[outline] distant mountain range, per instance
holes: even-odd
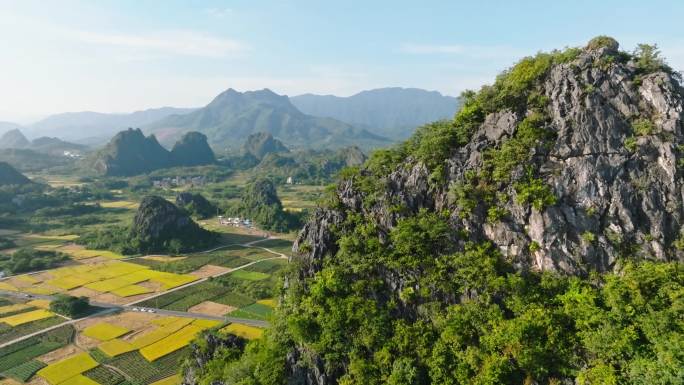
[[[164,107],[127,113],[103,113],[86,111],[82,112],[70,112],[52,115],[25,128],[25,132],[31,137],[44,136],[55,136],[63,139],[85,144],[99,144],[107,142],[111,137],[121,130],[131,127],[139,127],[144,126],[174,114],[185,114],[195,110],[191,108]]]
[[[287,145],[293,147],[313,148],[320,147],[338,148],[354,144],[367,148],[377,147],[389,144],[390,140],[332,118],[315,117],[302,113],[292,104],[287,96],[279,95],[267,89],[256,91],[239,92],[229,89],[219,95],[206,106],[190,113],[182,115],[172,115],[144,128],[147,133],[155,134],[162,144],[169,144],[187,131],[197,131],[206,135],[211,145],[218,148],[238,149],[250,134],[260,132],[269,133]]]
[[[92,146],[104,146],[116,133],[129,128],[142,128],[145,133],[155,135],[161,144],[169,147],[186,132],[195,131],[206,135],[210,145],[217,149],[239,150],[249,135],[260,132],[268,133],[291,148],[341,148],[355,144],[366,150],[406,138],[419,126],[428,122],[452,117],[458,108],[458,99],[435,92],[412,88],[382,88],[362,92],[349,97],[306,94],[290,98],[267,90],[240,92],[230,89],[218,95],[207,106],[200,108],[181,108],[165,107],[128,113],[71,112],[52,115],[38,122],[23,127],[9,122],[0,122],[0,133],[18,129],[30,138],[45,137],[57,137],[65,141]]]
[[[330,95],[322,95],[306,94],[289,98],[292,104],[305,114],[321,117],[330,117],[365,129],[376,134],[396,140],[400,140],[408,138],[418,126],[438,120],[453,118],[459,106],[458,98],[443,95],[438,92],[412,88],[402,88],[394,87],[364,91],[349,97],[341,97]]]
[[[30,141],[24,135],[20,129],[15,128],[8,131],[0,136],[0,149],[27,149],[42,153],[53,155],[63,155],[65,151],[75,152],[80,154],[86,151],[87,147],[83,145],[68,142],[55,137],[49,137],[43,136]]]

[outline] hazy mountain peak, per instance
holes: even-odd
[[[0,148],[23,148],[27,147],[31,144],[28,140],[18,128],[7,131],[0,137]]]
[[[291,101],[298,109],[307,114],[323,117],[331,117],[355,125],[367,128],[373,132],[395,139],[403,139],[409,136],[417,127],[430,122],[443,119],[452,118],[458,107],[458,98],[443,95],[436,91],[428,91],[416,88],[388,87],[363,91],[348,97],[308,94],[292,97]]]
[[[279,95],[268,89],[242,92],[228,89],[217,96],[205,107],[185,115],[173,115],[146,127],[147,132],[158,134],[162,143],[169,144],[178,139],[186,131],[196,131],[204,133],[212,146],[238,149],[249,135],[259,132],[268,133],[288,145],[306,147],[341,147],[351,144],[357,144],[366,148],[390,142],[383,138],[334,119],[309,116],[301,112],[292,104],[287,96]]]

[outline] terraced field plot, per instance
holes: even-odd
[[[233,334],[240,337],[251,340],[260,338],[263,334],[263,329],[247,325],[236,323],[232,323],[225,327],[220,330],[221,332],[226,333]]]
[[[69,325],[0,349],[0,376],[24,383],[34,383],[33,377],[52,385],[123,385],[127,382],[144,385],[163,380],[175,384],[177,379],[168,379],[177,373],[181,359],[188,355],[187,346],[202,330],[222,326],[222,322],[218,321],[176,317],[166,317],[147,313],[126,312],[106,316],[80,320],[73,326]]]
[[[160,308],[177,311],[186,311],[207,301],[238,308],[228,315],[232,316],[260,320],[266,320],[270,314],[272,306],[265,304],[254,304],[259,300],[272,299],[274,290],[278,285],[277,273],[285,267],[287,262],[283,259],[262,261],[243,269],[232,272],[226,275],[163,295],[140,303],[141,306],[146,307]]]
[[[50,365],[38,371],[37,375],[41,377],[52,385],[57,385],[98,366],[100,364],[92,358],[88,353],[82,353]],[[80,384],[88,381],[79,379],[68,383]]]
[[[231,312],[232,313],[227,314],[232,317],[249,319],[264,320],[268,319],[272,313],[272,307],[258,303],[254,303]]]
[[[189,254],[181,259],[170,260],[160,260],[159,258],[141,257],[133,262],[146,265],[158,270],[182,274],[186,274],[194,272],[207,265],[211,265],[229,268],[233,268],[241,266],[253,261],[261,260],[275,257],[275,255],[259,248],[249,248],[238,246],[232,246],[208,253],[203,253]]]
[[[29,338],[0,349],[0,372],[3,373],[9,371],[14,374],[19,373],[25,373],[30,368],[17,368],[45,354],[68,345],[73,340],[75,332],[74,328],[70,325],[66,325],[43,334],[39,336]],[[0,340],[4,342],[9,340]]]
[[[108,341],[121,336],[129,332],[129,330],[123,327],[118,326],[103,322],[86,328],[81,332],[87,336],[102,341]]]
[[[126,303],[125,297],[139,296],[158,291],[167,290],[190,283],[198,279],[192,275],[172,273],[154,270],[148,266],[116,260],[89,264],[83,264],[59,268],[37,274],[16,277],[8,280],[0,281],[0,289],[15,291],[19,290],[35,294],[46,294],[65,293],[78,296],[84,295],[92,299],[104,302]],[[17,282],[22,277],[26,282]],[[149,282],[154,285],[145,285]],[[103,297],[106,293],[108,297]]]
[[[10,299],[5,299],[0,297],[0,343],[13,340],[18,338],[57,324],[64,322],[64,318],[58,316],[46,310],[49,306],[49,302],[42,300],[27,301],[14,298]]]

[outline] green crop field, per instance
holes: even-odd
[[[124,373],[129,377],[135,379],[137,383],[146,385],[170,376],[178,372],[181,360],[188,354],[189,348],[186,347],[152,362],[147,361],[138,351],[134,351],[120,355],[106,362],[106,364],[115,367]]]
[[[254,303],[241,308],[232,312],[227,315],[233,317],[251,319],[264,320],[268,319],[272,313],[272,308],[268,306],[258,303]]]
[[[36,332],[61,323],[66,321],[62,318],[56,316],[12,327],[0,327],[0,341],[10,341]]]
[[[37,360],[29,360],[17,366],[8,369],[1,373],[0,374],[2,377],[11,378],[19,382],[26,382],[34,376],[36,372],[45,367],[47,365]]]
[[[283,269],[287,265],[287,261],[283,259],[273,259],[259,262],[253,265],[249,266],[244,269],[246,271],[250,271],[269,274],[273,274]]]
[[[115,371],[108,368],[104,366],[100,365],[83,373],[83,375],[91,379],[101,385],[118,385],[126,380],[123,376]]]
[[[246,306],[254,302],[254,299],[244,295],[232,292],[227,292],[222,295],[211,299],[213,301],[222,304],[237,307],[241,307]]]
[[[134,263],[137,263],[148,266],[157,270],[181,274],[186,274],[194,271],[205,265],[213,265],[231,268],[237,267],[249,263],[251,260],[235,255],[231,255],[226,252],[214,252],[216,253],[196,254],[192,254],[181,260],[170,262],[165,262],[139,258],[135,259]],[[266,255],[262,258],[268,258]]]
[[[264,247],[272,250],[278,252],[288,255],[292,253],[292,242],[287,240],[279,239],[270,239],[258,243],[254,246]]]
[[[41,355],[62,347],[67,345],[72,341],[75,331],[71,325],[66,325],[38,336],[32,337],[27,339],[0,349],[0,372],[6,371],[23,364]]]

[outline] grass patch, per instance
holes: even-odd
[[[251,281],[259,281],[267,279],[271,276],[268,274],[255,271],[249,271],[244,269],[242,270],[238,270],[229,274],[234,278],[236,278]]]
[[[231,317],[251,319],[261,320],[265,320],[272,314],[273,308],[269,306],[262,304],[258,303],[254,303],[234,311],[227,315]]]

